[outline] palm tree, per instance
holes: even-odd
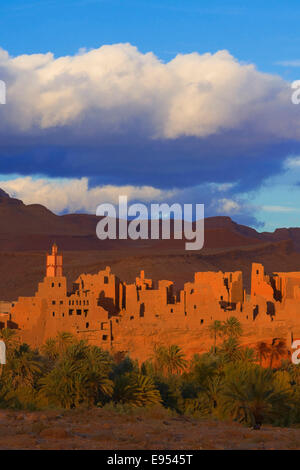
[[[166,357],[166,347],[159,345],[155,345],[154,348],[154,353],[152,357],[151,356],[151,360],[153,363],[154,369],[156,374],[163,373],[165,367]]]
[[[181,372],[187,367],[187,362],[185,358],[185,355],[180,348],[176,345],[172,345],[168,347],[166,359],[167,367],[167,368],[169,375],[182,373]]]
[[[0,384],[0,408],[9,408],[11,404],[12,406],[13,404],[13,399],[10,388],[10,384],[6,383],[3,382],[5,381],[1,381]]]
[[[71,342],[67,345],[68,339],[65,345],[64,344],[65,349],[63,353],[62,352],[62,357],[63,359],[67,359],[79,365],[80,361],[81,361],[85,360],[89,350],[89,346],[87,342],[85,340],[81,340],[75,343]]]
[[[293,364],[289,361],[291,360],[283,360],[282,363],[281,369],[284,370],[285,370],[289,373],[291,380],[292,383],[298,386],[300,385],[300,365]]]
[[[91,406],[96,398],[97,400],[100,395],[110,397],[113,391],[113,382],[109,378],[113,363],[108,352],[102,350],[96,346],[89,346],[86,350],[84,358],[78,364],[79,369],[88,382],[89,397],[88,401]]]
[[[240,360],[244,362],[254,363],[257,359],[257,356],[254,349],[246,347],[247,348],[241,348],[240,351]]]
[[[77,341],[76,340],[72,333],[63,331],[62,332],[58,332],[57,336],[56,336],[57,350],[59,354],[63,354],[70,345],[75,343]]]
[[[48,338],[45,343],[42,347],[41,350],[42,352],[46,357],[48,359],[51,361],[55,361],[57,359],[58,355],[57,347],[57,343],[56,339],[52,338]]]
[[[224,357],[225,362],[234,362],[240,360],[242,355],[242,350],[238,341],[235,337],[229,337],[228,339],[224,341],[220,349],[220,355],[221,353]]]
[[[274,358],[276,360],[283,356],[286,352],[287,348],[286,349],[286,344],[284,340],[279,338],[274,338],[271,345],[270,350],[270,363],[269,367],[272,368]]]
[[[78,395],[78,379],[76,376],[78,372],[76,364],[75,364],[70,361],[67,360],[63,361],[49,373],[41,379],[40,384],[41,386],[40,391],[41,395],[46,397],[48,399],[49,403],[69,409],[75,406],[75,402]]]
[[[18,339],[16,337],[16,330],[7,328],[4,328],[0,330],[0,339],[3,340],[6,346],[6,354],[8,358],[12,353],[19,343]]]
[[[218,400],[220,395],[220,393],[223,387],[223,383],[221,375],[217,375],[213,377],[208,379],[208,383],[206,388],[205,388],[204,392],[207,396],[208,399],[211,404],[212,408],[216,408],[218,404]]]
[[[180,348],[176,345],[170,345],[169,347],[161,346],[155,347],[154,353],[154,357],[155,367],[157,371],[161,370],[162,372],[166,371],[168,375],[177,374],[181,373],[187,366],[187,362],[185,358],[185,355]]]
[[[190,412],[194,414],[195,412],[199,414],[203,417],[208,417],[215,413],[218,406],[219,397],[221,396],[222,386],[223,388],[222,378],[220,375],[216,375],[216,376],[208,378],[204,386],[202,386],[197,394],[197,398],[186,398],[184,401],[184,407],[185,411]]]
[[[266,359],[270,353],[271,352],[271,348],[270,347],[266,342],[262,341],[261,341],[256,344],[256,350],[259,358],[259,362],[261,366],[262,365],[262,361]]]
[[[240,371],[225,381],[225,387],[223,393],[223,409],[225,413],[230,415],[235,420],[249,424],[255,429],[259,429],[266,419],[276,412],[276,408],[281,407],[283,403],[287,403],[288,395],[284,390],[277,390],[273,382],[273,375],[271,369],[264,369],[258,366],[256,366],[242,372]]]
[[[209,379],[211,379],[217,375],[220,365],[220,360],[219,356],[204,354],[201,355],[195,354],[190,364],[190,370],[189,375],[192,380],[194,384],[203,388],[206,388]]]
[[[129,373],[116,377],[113,399],[116,402],[126,403],[138,407],[143,407],[150,406],[161,403],[161,397],[159,392],[155,386],[153,380],[149,376],[145,376],[141,374]]]
[[[15,349],[14,355],[10,359],[8,363],[8,368],[9,374],[12,379],[12,384],[14,388],[24,385],[34,386],[33,385],[36,377],[40,374],[41,370],[41,366],[39,361],[36,355],[30,348],[27,344],[21,344],[18,349]]]
[[[214,322],[209,325],[209,329],[210,335],[213,339],[214,341],[214,352],[216,355],[216,349],[217,337],[222,335],[223,329],[223,327],[221,321],[217,320],[214,321]]]
[[[91,406],[112,396],[113,388],[113,383],[109,376],[112,366],[112,362],[109,353],[102,350],[95,346],[90,346],[84,341],[78,341],[67,346],[60,360],[50,372],[41,381],[41,394],[47,398],[50,403],[68,408],[77,407],[84,403]]]
[[[226,336],[231,337],[237,338],[241,336],[243,331],[241,325],[239,321],[236,317],[232,316],[233,317],[228,318],[223,324],[222,328],[223,332]]]

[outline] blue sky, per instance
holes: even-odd
[[[290,78],[298,78],[297,71],[292,67],[281,67],[278,62],[298,60],[300,41],[299,28],[300,6],[297,0],[278,1],[274,0],[232,1],[162,0],[11,0],[0,5],[1,46],[13,55],[52,51],[56,56],[73,54],[82,47],[96,48],[100,45],[127,42],[137,46],[143,52],[152,51],[162,59],[167,61],[179,53],[200,52],[215,52],[221,49],[229,50],[233,56],[242,61],[255,63],[259,69],[267,72],[278,73]]]
[[[79,207],[70,185],[64,208],[46,194],[47,183],[67,190],[65,184],[86,178],[88,188],[130,186],[134,198],[143,197],[135,188],[143,187],[162,192],[159,197],[180,198],[184,201],[205,202],[208,208],[207,215],[223,214],[263,230],[273,230],[279,226],[300,226],[300,166],[297,159],[300,154],[300,140],[299,136],[300,108],[289,103],[289,82],[300,78],[300,5],[298,1],[254,1],[138,0],[11,0],[0,5],[0,47],[9,54],[0,64],[0,79],[7,81],[8,99],[5,112],[2,105],[0,116],[5,133],[0,134],[0,169],[2,182],[14,181],[4,187],[30,203],[38,196],[56,212],[69,210],[92,210],[92,203]],[[67,103],[64,108],[41,110],[41,104],[49,99],[43,94],[46,85],[39,75],[42,66],[51,75],[54,65],[59,72],[59,86],[67,98],[69,85],[72,90],[76,69],[68,63],[63,72],[58,57],[78,57],[78,50],[95,87],[95,103],[101,102],[101,110],[95,110],[93,101],[85,91],[79,117],[75,124]],[[92,70],[95,62],[112,71],[108,83],[127,75],[135,82],[128,89],[127,78],[118,80],[118,93],[103,85],[100,92]],[[9,90],[21,92],[17,81],[23,82],[24,95],[32,94],[34,105],[20,97],[17,103],[9,104]],[[17,64],[18,76],[13,58],[24,55],[41,54],[36,60],[26,59],[26,71],[20,58]],[[207,74],[200,61],[190,54],[195,53],[200,57],[209,52],[214,58],[207,61]],[[220,75],[222,63],[227,88],[214,78],[217,71]],[[113,48],[90,57],[89,50],[99,50],[105,44]],[[189,88],[196,74],[201,95]],[[164,84],[165,89],[157,94],[155,73],[159,73],[157,85]],[[19,113],[24,113],[24,122],[12,122]],[[28,184],[32,186],[39,180],[39,191],[29,191]],[[214,88],[213,96],[206,97],[205,86]],[[224,49],[231,55],[218,58],[218,53]],[[174,98],[169,98],[169,88],[174,86]],[[199,107],[188,111],[199,97]],[[127,43],[131,46],[123,50],[116,45]],[[249,94],[249,100],[238,98],[241,93]],[[248,68],[253,63],[257,76]],[[29,85],[29,80],[36,80],[36,87]],[[165,70],[160,70],[159,62],[166,65]],[[143,87],[138,81],[143,72]],[[187,114],[182,119],[181,106]],[[230,80],[235,91],[231,96]],[[183,59],[173,61],[180,53]],[[108,103],[102,104],[110,93]],[[31,119],[28,129],[24,123]],[[153,92],[147,83],[153,83]],[[164,124],[171,115],[170,124]],[[156,60],[148,56],[151,51]]]

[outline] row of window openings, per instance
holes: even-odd
[[[87,300],[83,300],[82,303],[84,305],[89,305],[89,301]],[[76,305],[81,305],[81,300],[76,300]],[[74,305],[74,299],[73,301],[69,301],[69,305]],[[54,300],[52,300],[52,305],[56,305],[56,301]],[[61,305],[64,303],[63,300],[60,300],[59,303]]]
[[[202,318],[200,321],[200,324],[203,324],[204,322],[204,321]],[[130,320],[133,320],[134,318],[134,316],[130,316]],[[157,318],[159,318],[159,315],[157,314],[154,316]],[[171,313],[173,313],[173,309],[171,309]],[[118,323],[118,320],[115,321]],[[196,306],[193,307],[196,308]],[[185,314],[186,316],[186,313]]]
[[[78,300],[76,300],[76,306],[77,305],[81,305],[81,301],[82,302],[83,305],[89,305],[89,300],[82,300],[84,301]],[[71,301],[70,299],[69,304],[70,305],[74,305],[75,300],[74,302],[74,300]]]
[[[172,307],[170,310],[171,313],[174,313],[174,309]],[[134,319],[134,316],[132,316],[131,315],[130,320]],[[194,305],[194,309],[198,308],[196,307],[198,306]],[[158,318],[160,316],[158,315],[154,315]],[[203,323],[202,319],[201,322],[202,323]]]
[[[82,314],[82,310],[81,309],[77,309],[76,311],[76,315],[80,315]],[[69,316],[73,315],[74,310],[72,309],[70,309],[69,312]],[[87,316],[88,312],[87,308],[86,310],[83,310],[84,314],[84,316]],[[52,316],[55,317],[55,312],[54,313],[53,311]],[[64,317],[64,313],[62,313],[63,318]]]

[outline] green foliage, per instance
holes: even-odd
[[[180,348],[176,345],[170,345],[169,347],[161,346],[155,347],[153,360],[154,366],[156,372],[169,375],[181,373],[187,366],[187,362],[184,354]]]
[[[223,398],[223,410],[225,415],[240,422],[244,422],[256,429],[259,429],[263,423],[268,422],[272,417],[275,418],[289,411],[290,391],[283,381],[276,378],[270,369],[264,369],[257,365],[242,363],[234,366],[231,363],[225,372],[224,388],[222,392]]]
[[[161,376],[156,378],[155,384],[161,395],[163,404],[166,408],[174,410],[178,413],[182,413],[183,409],[183,404],[184,400],[182,394],[182,390],[183,378],[177,375],[173,376],[163,377]]]
[[[0,408],[8,408],[13,406],[13,401],[11,397],[11,390],[9,381],[7,382],[6,382],[2,380],[0,383]]]
[[[223,326],[221,321],[217,320],[214,321],[214,322],[209,325],[209,329],[210,335],[213,339],[214,341],[214,351],[216,354],[216,348],[217,338],[223,335]]]
[[[15,390],[20,386],[24,385],[29,386],[33,386],[40,375],[41,371],[41,365],[38,356],[37,352],[32,351],[28,345],[24,344],[18,346],[11,355],[9,360],[7,372],[12,380],[12,385]]]
[[[286,346],[285,341],[280,338],[274,338],[270,347],[270,362],[269,367],[272,368],[274,359],[277,360],[281,358],[286,352]]]
[[[161,398],[160,394],[151,378],[142,374],[138,374],[134,373],[126,373],[116,378],[113,396],[114,401],[133,406],[142,407],[152,406],[161,402]]]
[[[218,356],[207,354],[201,355],[194,355],[193,360],[192,358],[191,365],[189,375],[193,382],[199,386],[203,388],[206,386],[208,380],[216,375],[221,364],[220,356]]]
[[[202,418],[227,419],[236,420],[257,429],[264,423],[283,426],[300,424],[300,367],[283,360],[280,367],[274,367],[286,351],[285,342],[277,337],[270,346],[262,341],[253,349],[241,345],[240,338],[242,331],[238,320],[234,316],[223,322],[214,322],[209,328],[215,343],[209,352],[197,354],[188,362],[183,352],[177,345],[161,345],[154,348],[153,356],[140,365],[123,352],[111,354],[84,341],[80,341],[68,333],[62,332],[46,341],[40,351],[32,350],[28,345],[19,343],[13,330],[0,330],[7,345],[7,364],[2,367],[0,387],[0,407],[24,409],[61,408],[68,409],[97,406],[114,409],[121,413],[130,414],[142,408],[161,415],[172,413],[187,414]],[[261,367],[262,361],[270,367]]]
[[[236,317],[233,316],[224,321],[222,325],[222,329],[224,336],[229,337],[237,338],[241,336],[243,332],[242,329],[241,325],[239,321]]]
[[[134,372],[138,373],[139,370],[137,362],[132,360],[129,356],[125,356],[120,362],[114,364],[112,372],[112,378],[122,375],[126,373]],[[146,375],[148,374],[143,374]]]
[[[270,353],[270,349],[269,345],[265,342],[263,341],[261,341],[257,343],[256,347],[256,351],[259,358],[260,365],[262,365],[262,361],[265,360],[266,360]]]
[[[224,321],[215,320],[208,327],[211,338],[213,338],[213,351],[215,355],[217,352],[217,339],[222,337],[228,340],[229,339],[237,340],[243,333],[241,325],[239,321],[236,317],[232,316]]]
[[[51,361],[55,361],[58,358],[59,354],[57,346],[57,342],[56,339],[52,338],[48,338],[45,343],[42,347],[41,350],[47,360]]]
[[[231,362],[235,362],[241,359],[242,349],[238,340],[234,337],[229,337],[228,339],[224,340],[220,348],[219,354],[223,356],[223,359],[225,363]]]
[[[201,388],[195,398],[189,398],[185,400],[184,405],[184,410],[186,413],[193,414],[197,415],[201,417],[217,416],[219,398],[221,394],[223,386],[223,381],[221,375],[216,375],[213,377],[209,377],[206,382],[206,387]]]
[[[76,343],[71,343],[68,347],[64,348],[64,352],[53,369],[40,380],[40,394],[48,399],[49,403],[58,406],[69,409],[83,405],[94,405],[100,401],[112,396],[113,384],[109,377],[112,365],[110,355],[99,348],[95,346],[88,346],[83,340]]]
[[[4,341],[6,346],[6,357],[9,358],[18,344],[18,341],[16,337],[16,330],[11,329],[7,328],[4,328],[0,330],[0,339]]]

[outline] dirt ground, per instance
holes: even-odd
[[[183,450],[187,449],[220,450],[243,449],[247,450],[300,449],[300,429],[278,428],[266,426],[259,430],[252,430],[239,424],[199,420],[191,418],[176,416],[171,416],[163,410],[139,411],[132,414],[120,414],[113,411],[98,408],[92,410],[29,412],[0,410],[0,450],[25,450],[29,449],[38,450],[82,450],[86,449],[97,450]]]

